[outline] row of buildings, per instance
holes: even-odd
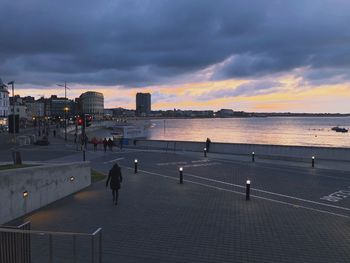
[[[25,97],[21,97],[18,95],[11,97],[6,85],[5,85],[0,78],[0,126],[7,125],[7,120],[9,115],[14,114],[18,115],[21,123],[39,118],[49,118],[55,120],[65,119],[65,117],[70,118],[83,113],[92,115],[96,119],[102,119],[104,115],[104,98],[102,93],[93,91],[86,92],[80,95],[80,97],[73,100],[67,98],[54,95],[48,98],[43,97],[36,99],[30,96]]]

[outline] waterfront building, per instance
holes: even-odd
[[[6,90],[6,86],[0,78],[0,127],[1,127],[8,124],[7,123],[9,112],[9,93],[7,89]]]
[[[39,101],[30,102],[26,102],[27,109],[28,119],[32,119],[34,117],[44,117],[45,115],[45,103],[38,100]]]
[[[222,109],[218,111],[217,110],[216,116],[219,117],[223,118],[228,117],[233,117],[234,115],[234,111],[231,109]]]
[[[150,114],[151,110],[151,94],[149,93],[137,93],[136,96],[136,115],[139,116],[147,116]]]
[[[68,117],[74,115],[75,113],[75,102],[72,100],[71,100],[64,98],[59,98],[55,97],[57,98],[51,98],[50,109],[50,116],[58,118],[58,117],[63,118],[67,115]]]
[[[13,108],[13,106],[10,107],[9,112],[12,116],[13,112],[15,115],[19,115],[19,119],[26,120],[28,115],[27,114],[27,106],[22,104],[21,105],[15,104]]]
[[[95,119],[101,119],[103,118],[104,110],[104,97],[102,93],[93,91],[89,91],[80,95],[79,100],[80,109],[84,114],[88,114],[92,115]]]

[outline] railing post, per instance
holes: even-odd
[[[73,262],[76,263],[77,262],[76,253],[76,237],[77,236],[73,235]]]
[[[95,263],[95,256],[94,241],[94,236],[95,238],[94,233],[91,237],[91,262],[94,263]]]
[[[99,241],[99,263],[102,263],[102,230],[100,230]]]
[[[52,246],[53,241],[52,238],[52,234],[49,234],[49,263],[52,263],[53,261],[53,250],[52,252],[53,248],[53,244]]]

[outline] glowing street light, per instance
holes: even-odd
[[[179,174],[180,184],[183,184],[183,167],[180,167],[179,170]]]
[[[138,171],[138,161],[136,158],[134,161],[134,173],[136,174]]]

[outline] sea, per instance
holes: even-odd
[[[306,146],[341,147],[350,147],[350,131],[347,133],[334,132],[331,128],[337,126],[350,129],[350,117],[253,117],[251,118],[225,118],[203,119],[161,119],[151,120],[151,124],[148,133],[148,139],[167,140],[200,141],[205,141],[207,137],[213,142],[239,143],[256,144],[291,145]]]
[[[336,147],[343,147],[350,148],[350,131],[346,133],[333,132],[332,127],[338,126],[350,129],[350,117],[252,117],[250,118],[221,118],[199,119],[153,119],[145,121],[138,121],[136,125],[146,125],[147,129],[147,139],[161,140],[204,141],[209,137],[212,142],[235,143],[258,144],[286,145],[309,146]],[[99,131],[96,135],[99,137],[111,137],[110,131]]]

